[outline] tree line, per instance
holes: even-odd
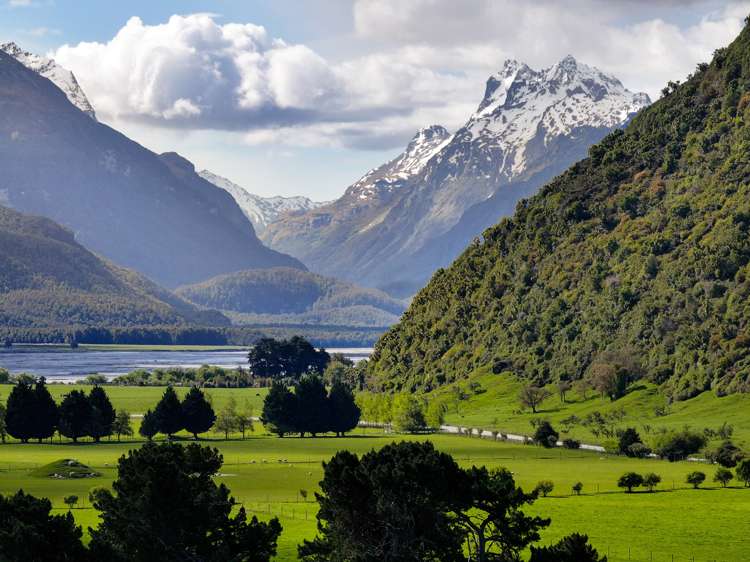
[[[605,562],[584,535],[572,534],[549,546],[535,546],[552,520],[523,511],[537,499],[539,491],[524,492],[507,469],[461,468],[449,454],[438,452],[431,443],[400,442],[359,457],[347,451],[338,452],[325,466],[318,500],[318,536],[298,546],[299,559],[308,562],[358,562],[428,560],[447,562],[488,562],[492,560],[519,560],[528,548],[531,562]],[[249,517],[224,484],[217,484],[213,478],[224,462],[218,450],[192,443],[186,446],[169,442],[160,444],[149,443],[120,457],[117,477],[112,486],[116,494],[105,488],[93,489],[89,499],[101,515],[98,528],[89,528],[90,543],[84,545],[82,528],[76,525],[72,514],[52,514],[50,501],[20,492],[0,498],[0,560],[43,560],[50,562],[109,560],[113,562],[166,560],[267,562],[275,555],[282,528],[276,517],[264,523]]]

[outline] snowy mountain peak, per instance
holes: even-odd
[[[306,197],[301,196],[291,197],[263,197],[250,193],[243,187],[225,178],[207,170],[203,170],[197,174],[214,185],[230,193],[248,219],[253,225],[256,231],[260,235],[268,225],[278,219],[281,215],[299,213],[319,207],[328,202],[315,202]]]
[[[23,50],[14,42],[0,44],[0,50],[6,53],[28,68],[51,81],[61,90],[65,93],[70,102],[96,121],[95,111],[79,84],[73,73],[62,67],[52,59],[40,56]]]

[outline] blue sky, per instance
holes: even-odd
[[[75,73],[101,119],[155,151],[177,150],[200,168],[207,168],[263,195],[306,195],[318,200],[333,199],[367,170],[396,155],[419,127],[438,122],[455,131],[469,116],[481,98],[486,78],[501,67],[504,58],[515,58],[536,67],[549,66],[569,53],[620,78],[628,88],[655,96],[667,80],[680,79],[737,33],[750,6],[747,2],[652,0],[571,0],[567,2],[502,0],[327,0],[183,1],[0,0],[0,39],[17,41],[24,49],[52,56]]]

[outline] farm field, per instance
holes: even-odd
[[[621,458],[568,450],[546,450],[536,447],[447,435],[415,436],[384,435],[378,430],[361,431],[348,438],[280,439],[264,435],[260,426],[248,440],[207,440],[202,443],[217,447],[226,460],[218,479],[226,483],[236,499],[261,518],[278,515],[284,528],[279,545],[278,561],[296,560],[296,544],[314,535],[316,505],[312,496],[322,475],[321,463],[343,448],[360,454],[399,439],[431,439],[439,449],[451,453],[461,465],[505,466],[514,472],[518,484],[531,489],[540,479],[553,480],[555,488],[548,498],[540,498],[530,510],[552,518],[552,526],[543,534],[543,542],[550,542],[573,531],[587,532],[595,546],[612,561],[635,560],[679,561],[742,560],[749,546],[744,531],[750,506],[750,489],[736,488],[719,489],[710,483],[715,467],[695,464]],[[20,488],[35,495],[49,497],[57,510],[65,510],[62,498],[73,493],[81,498],[80,506],[72,511],[83,528],[97,524],[97,513],[88,505],[87,495],[92,488],[109,484],[115,476],[117,458],[138,443],[89,444],[8,444],[0,446],[0,493],[11,493]],[[97,478],[62,480],[33,476],[32,471],[40,466],[64,458],[76,459],[102,474]],[[625,494],[616,487],[617,479],[624,471],[657,472],[663,479],[658,492]],[[684,484],[685,474],[699,468],[708,474],[706,489],[693,490]],[[580,480],[584,486],[582,496],[571,496],[571,486]],[[299,490],[309,491],[308,501],[302,501]]]

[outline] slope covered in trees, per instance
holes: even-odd
[[[320,324],[374,326],[388,326],[397,321],[399,315],[405,308],[403,303],[376,289],[365,288],[346,282],[293,268],[277,268],[249,270],[219,276],[198,284],[177,288],[177,294],[201,306],[237,313],[233,318],[237,323],[271,323]]]
[[[547,185],[538,195],[519,204],[514,216],[489,229],[446,270],[440,270],[414,300],[402,320],[378,342],[369,370],[383,388],[427,389],[479,372],[510,370],[538,382],[581,378],[609,371],[656,381],[670,396],[681,400],[711,388],[720,393],[750,390],[750,339],[748,299],[750,292],[750,172],[750,30],[746,27],[731,46],[717,51],[711,64],[702,64],[684,84],[669,83],[661,100],[639,113],[625,130],[613,133],[590,150],[589,156]]]
[[[7,327],[47,327],[77,325],[88,326],[174,325],[193,322],[203,324],[225,325],[229,321],[217,312],[201,310],[133,271],[118,267],[100,258],[76,242],[73,233],[47,218],[25,215],[4,207],[0,207],[0,324]]]

